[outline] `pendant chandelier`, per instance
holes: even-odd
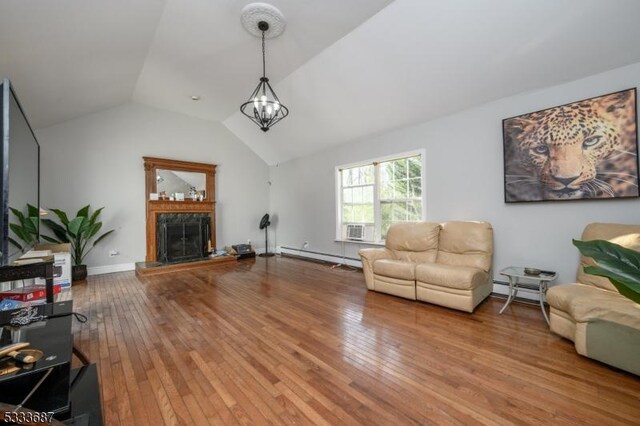
[[[247,102],[243,103],[240,108],[241,112],[261,128],[265,132],[288,115],[289,111],[287,107],[282,104],[272,88],[266,75],[265,44],[265,34],[269,29],[269,23],[265,21],[258,21],[257,27],[261,33],[262,43],[262,57],[263,73],[257,86],[250,96]]]

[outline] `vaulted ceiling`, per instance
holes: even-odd
[[[127,102],[134,101],[212,121],[222,122],[270,165],[308,154],[357,138],[424,121],[502,97],[571,80],[640,61],[640,1],[630,0],[270,0],[289,20],[284,35],[267,42],[267,73],[279,97],[291,110],[290,116],[265,134],[237,111],[254,87],[260,74],[260,41],[246,32],[240,24],[240,10],[251,0],[0,0],[0,74],[13,80],[34,126],[40,128]],[[202,97],[198,102],[191,101],[192,94]]]

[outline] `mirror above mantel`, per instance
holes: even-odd
[[[183,194],[185,198],[199,201],[206,200],[206,174],[199,172],[191,172],[179,170],[156,169],[156,190],[160,199],[170,197],[175,199],[175,194]]]
[[[205,201],[210,202],[215,201],[214,184],[216,166],[213,164],[199,163],[150,157],[143,157],[145,170],[145,195],[147,201],[177,201],[183,198],[185,202]]]

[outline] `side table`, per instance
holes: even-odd
[[[502,314],[517,295],[519,290],[536,294],[539,296],[539,303],[545,320],[549,326],[549,319],[544,306],[544,299],[549,283],[554,281],[557,277],[557,273],[549,271],[543,271],[538,275],[525,274],[525,267],[519,267],[511,266],[500,271],[500,274],[508,277],[509,283],[509,292],[507,300],[499,313]],[[521,282],[521,280],[527,280],[530,282]]]

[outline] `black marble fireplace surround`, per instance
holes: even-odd
[[[208,245],[210,238],[210,215],[203,213],[160,213],[157,218],[156,236],[157,240],[157,261],[164,263],[175,263],[184,262],[207,258],[208,254]]]

